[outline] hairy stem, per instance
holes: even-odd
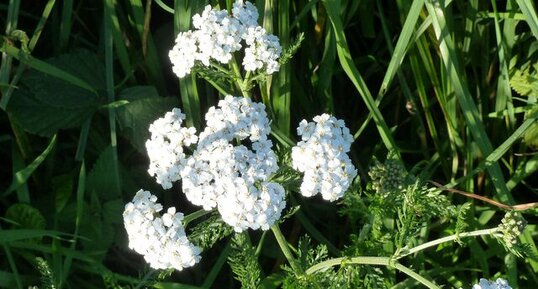
[[[407,267],[399,263],[395,260],[393,258],[387,257],[359,256],[350,258],[346,257],[335,258],[321,262],[313,266],[306,270],[306,274],[309,275],[313,274],[317,272],[334,266],[338,266],[344,264],[354,264],[373,265],[377,265],[395,268],[405,274],[419,282],[429,288],[434,289],[440,289],[440,287],[413,271]]]
[[[288,243],[280,230],[277,223],[271,227],[271,229],[284,255],[288,261],[294,271],[298,274],[302,275],[303,273],[302,269],[300,268],[292,254],[289,248],[289,247]]]
[[[483,235],[491,235],[499,231],[499,227],[494,227],[496,228],[478,230],[474,231],[461,233],[448,236],[431,241],[417,246],[412,248],[407,251],[404,251],[404,253],[397,256],[396,259],[400,259],[401,258],[418,252],[437,245],[447,242],[454,241],[460,238],[480,236]]]
[[[243,96],[245,97],[249,97],[248,92],[245,86],[245,82],[242,77],[240,69],[234,56],[230,62],[230,64],[234,73],[236,77],[236,79],[234,82],[237,87],[240,91]]]

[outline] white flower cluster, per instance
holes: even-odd
[[[232,58],[232,54],[244,47],[241,41],[245,40],[245,47],[243,63],[245,71],[252,71],[264,69],[266,73],[270,74],[279,70],[278,60],[282,51],[279,40],[276,36],[267,33],[257,22],[259,16],[256,7],[248,1],[237,0],[233,5],[232,15],[228,14],[226,10],[217,10],[207,5],[201,15],[197,14],[192,17],[192,22],[195,29],[179,33],[176,39],[176,44],[169,53],[169,57],[173,65],[173,71],[180,78],[190,73],[197,62],[209,67],[211,59],[226,65]]]
[[[270,176],[278,170],[277,159],[272,147],[272,142],[268,138],[270,128],[264,105],[242,97],[227,96],[215,107],[211,107],[206,115],[206,128],[200,133],[198,141],[192,128],[181,128],[182,117],[169,118],[178,113],[179,109],[174,109],[173,113],[167,113],[164,119],[159,119],[151,125],[152,137],[147,146],[151,161],[150,172],[165,189],[171,187],[171,182],[182,179],[182,188],[188,200],[195,205],[202,206],[206,210],[217,208],[225,222],[239,232],[250,228],[267,230],[279,217],[285,205],[285,191],[281,185],[268,181]],[[183,147],[197,142],[197,147],[189,157],[183,153]],[[160,134],[171,133],[175,136],[167,139]],[[248,140],[250,148],[240,143]],[[165,141],[152,141],[163,137]],[[161,153],[149,151],[163,149]]]
[[[511,285],[510,287],[507,281],[501,278],[498,279],[494,282],[488,280],[483,278],[481,278],[478,284],[476,284],[471,288],[474,289],[512,289]]]
[[[196,128],[186,128],[181,126],[185,116],[180,109],[175,108],[170,112],[166,113],[164,117],[158,119],[151,124],[149,130],[151,133],[151,137],[146,143],[147,152],[150,159],[150,163],[148,171],[150,175],[156,177],[156,182],[162,185],[163,189],[168,189],[172,187],[172,182],[179,180],[181,170],[184,166],[185,160],[185,155],[182,147],[197,143]]]
[[[302,139],[296,146],[292,148],[292,164],[294,169],[304,173],[304,178],[300,188],[300,191],[303,196],[309,197],[320,193],[325,200],[334,201],[342,197],[357,174],[357,171],[351,162],[348,153],[353,139],[343,120],[339,120],[334,117],[327,114],[317,116],[313,118],[314,122],[301,121],[297,129],[297,133]]]
[[[126,205],[123,213],[124,225],[128,234],[129,240],[129,248],[133,249],[140,254],[144,255],[144,259],[149,263],[152,268],[159,269],[173,268],[179,270],[192,266],[200,261],[200,249],[192,244],[186,236],[182,223],[183,217],[183,213],[177,213],[174,207],[169,208],[160,218],[157,214],[163,209],[162,205],[156,202],[157,198],[149,192],[141,190],[136,193],[132,201]]]

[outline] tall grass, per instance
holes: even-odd
[[[164,196],[165,202],[194,212],[177,194],[166,193],[154,185],[146,171],[148,163],[143,144],[148,135],[147,125],[172,107],[179,105],[186,114],[188,125],[204,128],[203,114],[226,92],[242,93],[234,88],[216,90],[194,74],[178,81],[172,74],[167,54],[179,32],[189,30],[191,17],[209,3],[230,9],[232,1],[157,0],[153,1],[45,1],[37,4],[26,1],[12,0],[0,6],[1,37],[0,98],[0,287],[21,288],[39,284],[41,276],[34,257],[42,257],[50,267],[55,288],[124,288],[119,286],[166,288],[238,288],[226,263],[232,249],[226,239],[204,253],[203,262],[193,269],[167,274],[150,270],[140,257],[128,250],[121,217],[124,204],[138,188],[147,188]],[[275,140],[284,148],[296,139],[295,127],[299,121],[327,111],[345,120],[356,140],[351,153],[364,185],[370,163],[392,152],[412,171],[421,172],[423,178],[512,205],[537,201],[538,140],[528,136],[536,136],[538,85],[537,69],[538,23],[536,4],[529,0],[490,1],[446,0],[383,1],[379,0],[309,0],[291,1],[259,0],[260,21],[265,29],[279,36],[284,49],[303,33],[306,37],[293,60],[255,89],[252,98],[264,102],[271,117]],[[479,278],[505,274],[513,288],[535,288],[538,283],[538,259],[517,259],[488,239],[467,241],[468,248],[452,244],[425,253],[401,266],[450,286],[467,288]],[[303,233],[328,247],[331,256],[340,258],[351,238],[362,231],[353,222],[337,214],[338,208],[320,200],[289,199],[289,203],[303,208],[283,223],[281,235],[294,245]],[[279,240],[260,232],[249,232],[254,244],[261,244],[257,256],[265,271],[264,288],[276,288],[282,281],[281,263],[286,261],[277,248]],[[495,208],[476,201],[466,221],[471,229],[498,222]],[[530,224],[521,239],[536,254],[536,208],[524,212]],[[436,223],[422,231],[422,241],[448,233]],[[409,281],[403,280],[392,288],[413,288]],[[460,204],[470,200],[451,194],[453,202]]]

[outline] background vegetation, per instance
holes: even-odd
[[[176,192],[164,192],[148,175],[144,144],[149,123],[176,105],[186,112],[188,123],[203,128],[203,114],[222,96],[204,80],[189,76],[179,82],[172,72],[167,55],[178,31],[188,30],[191,16],[209,3],[229,8],[232,1],[198,1],[180,0],[28,1],[12,0],[0,3],[1,53],[0,75],[0,288],[25,288],[32,285],[54,288],[117,288],[153,286],[157,288],[235,288],[240,286],[231,271],[249,259],[232,251],[243,241],[224,238],[203,253],[202,263],[182,272],[161,273],[150,270],[141,257],[128,249],[121,216],[123,207],[140,187],[158,194],[166,206],[175,205],[186,213],[196,211]],[[368,169],[375,159],[384,160],[389,150],[411,170],[427,179],[511,205],[533,202],[538,199],[536,172],[538,168],[538,17],[532,0],[487,1],[483,0],[318,0],[257,0],[261,23],[287,46],[303,32],[305,39],[294,58],[255,92],[251,98],[265,103],[273,120],[273,129],[282,138],[296,139],[295,127],[299,121],[327,111],[344,120],[356,138],[351,155],[360,175],[354,193],[369,180]],[[407,265],[439,284],[468,288],[480,278],[506,277],[514,288],[536,288],[538,281],[538,258],[516,258],[494,240],[486,237],[449,243],[405,261]],[[290,243],[297,245],[302,235],[310,234],[312,244],[325,244],[331,257],[364,252],[357,242],[364,224],[359,217],[369,214],[355,207],[296,197],[288,201],[288,206],[301,205],[301,210],[284,221],[281,228]],[[273,288],[285,280],[279,266],[286,262],[272,235],[250,231],[252,240],[265,240],[259,257],[265,288]],[[475,200],[464,220],[470,230],[497,226],[503,214],[497,207]],[[523,212],[529,224],[519,239],[537,254],[537,209]],[[451,230],[437,221],[421,229],[417,243],[449,234]],[[392,280],[364,285],[408,288],[419,287],[395,271],[387,270]],[[464,204],[471,199],[446,192],[454,204]],[[229,267],[225,262],[232,253],[234,257]]]

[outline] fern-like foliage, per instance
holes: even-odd
[[[535,119],[538,118],[538,105],[537,101],[538,95],[538,64],[531,65],[526,63],[521,69],[513,68],[511,71],[510,84],[513,90],[522,96],[527,97],[528,111],[527,109],[525,119],[531,118]],[[524,141],[529,147],[538,148],[538,123],[536,122],[527,129],[524,135]]]
[[[472,203],[468,202],[462,205],[458,206],[456,210],[456,219],[455,230],[456,236],[463,232],[468,228],[469,224],[467,220],[466,221],[467,214],[471,207]],[[459,238],[455,240],[459,243],[462,243],[460,242]]]
[[[189,240],[194,244],[204,250],[213,246],[217,242],[227,237],[233,232],[233,228],[226,224],[220,217],[218,213],[214,213],[205,220],[196,225],[192,230],[189,235]]]
[[[280,65],[283,65],[289,62],[293,56],[297,52],[305,38],[304,33],[300,33],[297,38],[292,41],[291,44],[282,54],[279,61]]]
[[[241,283],[241,288],[248,289],[254,289],[258,288],[261,280],[262,271],[257,259],[255,252],[255,249],[250,243],[247,235],[244,232],[235,234],[232,239],[232,252],[228,259],[228,263],[234,274],[234,278]]]
[[[290,267],[284,264],[283,268],[286,274],[282,287],[284,289],[314,288],[312,289],[360,288],[359,286],[362,282],[358,266],[344,264],[337,268],[333,267],[325,270],[319,271],[310,275],[299,275]],[[321,244],[316,246],[312,246],[310,237],[306,236],[299,239],[297,251],[297,257],[298,265],[303,272],[312,266],[329,258],[327,246]]]

